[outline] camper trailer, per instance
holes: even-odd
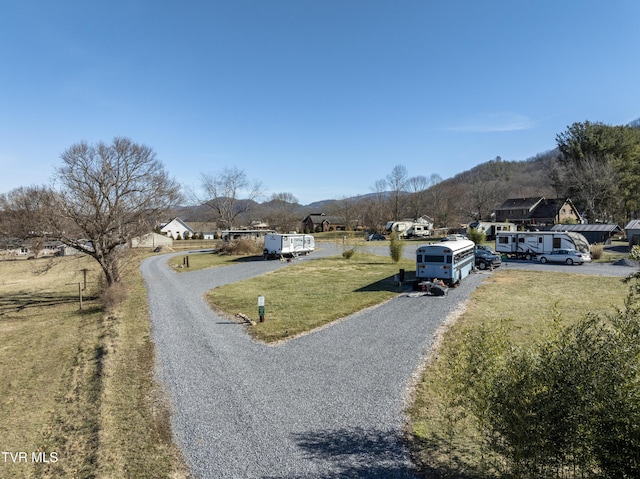
[[[547,254],[554,250],[561,249],[574,249],[582,253],[590,253],[590,246],[585,237],[581,234],[574,232],[541,231],[539,232],[501,232],[497,233],[495,241],[495,248],[496,252],[503,254],[510,258],[531,260],[542,254]]]
[[[404,221],[390,221],[386,224],[385,228],[388,233],[397,232],[399,236],[404,238],[419,237],[426,237],[431,235],[431,224],[423,222],[408,221]]]
[[[484,232],[487,240],[494,240],[498,232],[516,232],[517,228],[516,224],[507,222],[494,222],[478,221],[474,221],[468,225],[467,229],[475,229],[480,232]]]
[[[302,254],[308,254],[314,250],[315,246],[314,237],[311,235],[291,233],[293,234],[269,234],[264,237],[264,259],[280,257],[295,257]]]

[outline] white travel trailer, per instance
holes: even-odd
[[[264,237],[264,255],[265,259],[279,257],[294,257],[303,254],[308,254],[314,250],[315,246],[314,236],[310,235],[291,233],[293,234],[269,234]]]
[[[516,232],[517,228],[516,224],[507,222],[497,222],[477,221],[469,223],[467,230],[472,228],[485,233],[487,240],[494,240],[498,232]]]
[[[547,254],[556,249],[574,249],[582,253],[590,253],[590,246],[588,241],[582,234],[574,232],[539,231],[535,232],[517,232],[497,233],[495,241],[495,250],[499,253],[505,254],[510,258],[531,260],[536,258],[539,254]]]
[[[430,236],[432,224],[422,222],[408,221],[388,221],[385,228],[388,233],[397,232],[402,238],[419,237],[423,237]]]

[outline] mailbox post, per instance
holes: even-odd
[[[265,316],[265,300],[264,296],[258,296],[258,308],[259,318],[260,322],[264,322]]]

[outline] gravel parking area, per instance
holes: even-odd
[[[157,351],[157,373],[172,399],[174,433],[194,476],[200,478],[414,478],[414,470],[401,441],[405,395],[412,376],[430,349],[438,327],[481,282],[485,274],[473,274],[445,297],[398,297],[378,307],[364,311],[307,335],[273,346],[256,343],[249,338],[242,326],[215,315],[203,299],[205,292],[219,285],[244,279],[289,265],[278,261],[258,261],[220,268],[177,274],[167,266],[167,256],[157,256],[144,261],[142,270],[148,289],[154,340]],[[310,258],[326,254],[336,254],[335,246],[320,246]]]

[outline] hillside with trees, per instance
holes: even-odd
[[[302,206],[290,192],[273,193],[266,201],[258,202],[259,185],[252,185],[243,197],[239,186],[251,185],[243,171],[226,170],[218,177],[203,175],[205,190],[213,197],[196,206],[180,209],[177,213],[187,221],[218,221],[220,225],[249,225],[253,221],[266,222],[279,231],[299,230],[301,219],[312,213],[324,213],[351,230],[382,231],[387,221],[426,215],[432,218],[438,228],[455,228],[475,220],[488,220],[496,208],[509,198],[543,197],[550,198],[569,198],[590,222],[615,222],[622,225],[630,218],[637,217],[640,206],[637,199],[640,195],[640,119],[623,126],[612,126],[592,122],[574,123],[556,137],[557,148],[541,153],[524,161],[507,161],[498,156],[444,181],[437,173],[411,175],[403,164],[394,165],[387,176],[369,187],[370,193],[359,196],[324,200]]]

